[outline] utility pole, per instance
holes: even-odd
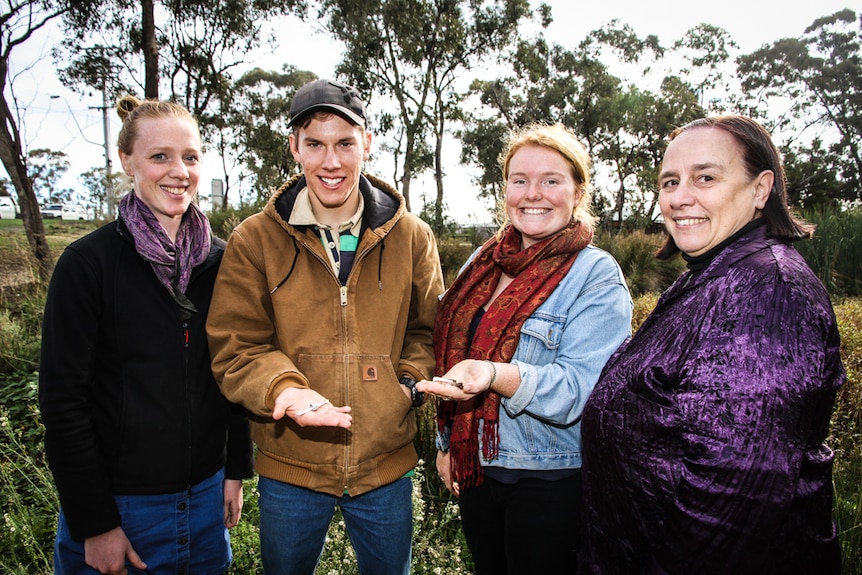
[[[104,145],[105,167],[105,182],[106,200],[107,218],[112,221],[115,217],[115,196],[113,186],[112,169],[112,165],[110,149],[110,125],[108,117],[107,90],[103,84],[102,94],[103,101],[101,106],[92,107],[102,110]]]

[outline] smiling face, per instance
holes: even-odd
[[[336,225],[348,220],[356,211],[359,201],[359,181],[364,161],[369,157],[371,134],[335,114],[327,114],[317,117],[289,137],[291,152],[296,161],[301,165],[309,189],[312,208],[317,219],[321,223]]]
[[[134,142],[131,155],[120,150],[119,155],[125,173],[133,179],[134,192],[149,208],[171,237],[175,238],[182,217],[197,193],[200,175],[201,145],[200,134],[194,122],[182,118],[165,117],[161,118],[143,118],[139,121],[137,138]]]
[[[773,184],[774,176],[770,169],[752,177],[746,170],[740,146],[732,136],[722,129],[706,127],[685,130],[670,142],[661,165],[659,204],[667,230],[680,250],[690,256],[702,255],[731,236],[752,220],[759,217]]]
[[[581,196],[580,188],[575,179],[572,167],[558,151],[542,146],[528,145],[520,148],[514,153],[509,161],[509,170],[506,182],[506,211],[509,221],[522,235],[522,247],[526,248],[564,229],[572,220],[574,209]]]

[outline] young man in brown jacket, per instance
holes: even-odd
[[[336,506],[340,507],[362,573],[409,574],[412,536],[411,474],[418,458],[413,446],[416,424],[413,408],[422,403],[414,384],[433,375],[432,327],[443,282],[435,239],[428,225],[405,210],[403,197],[389,185],[362,172],[372,138],[366,127],[365,105],[354,88],[329,80],[316,80],[298,90],[291,105],[291,152],[304,171],[277,190],[262,212],[243,221],[231,235],[216,285],[208,325],[214,372],[224,394],[253,413],[252,431],[257,447],[256,469],[259,475],[262,558],[266,575],[313,574]]]

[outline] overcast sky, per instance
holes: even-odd
[[[640,37],[654,33],[667,47],[697,24],[706,23],[724,28],[739,46],[741,53],[747,53],[783,37],[798,37],[816,19],[850,6],[859,13],[860,8],[851,6],[849,0],[823,0],[790,5],[748,0],[732,0],[701,2],[678,0],[600,0],[589,4],[568,0],[549,0],[555,21],[545,33],[550,41],[572,48],[590,32],[615,19],[630,25]],[[66,152],[72,166],[62,186],[78,188],[77,175],[92,168],[104,166],[104,137],[100,95],[84,98],[64,88],[55,77],[50,58],[50,39],[43,37],[32,40],[24,50],[14,49],[13,68],[18,75],[15,81],[16,95],[29,106],[23,129],[28,149],[47,148]],[[249,64],[277,70],[284,63],[315,72],[319,77],[331,77],[340,56],[340,48],[321,32],[319,26],[290,19],[277,23],[278,35],[285,43],[274,55],[262,55],[260,60]],[[446,181],[450,215],[461,221],[477,220],[488,221],[487,205],[476,200],[463,168],[457,164],[459,151],[450,143],[447,158],[448,174],[459,173]],[[201,191],[208,196],[211,179],[222,177],[218,159],[210,152],[205,157]],[[110,111],[110,152],[114,170],[119,167],[115,144],[119,123],[116,113]],[[430,180],[414,183],[411,193],[414,211],[418,211],[420,195],[424,189],[433,197],[434,187]],[[391,165],[382,162],[371,169],[388,180],[392,170]],[[40,62],[37,57],[41,52],[44,56]]]

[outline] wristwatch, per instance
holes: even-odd
[[[416,389],[416,380],[404,374],[399,380],[401,385],[403,385],[409,389],[411,394],[412,406],[415,408],[419,407],[423,404],[426,394]]]

